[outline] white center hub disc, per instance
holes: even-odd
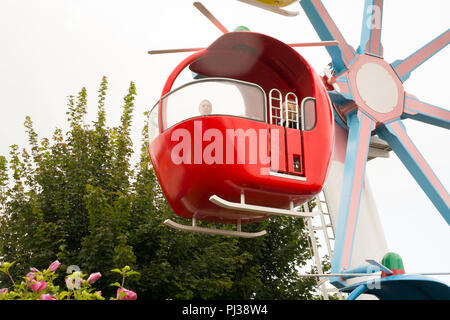
[[[397,105],[399,92],[395,81],[385,68],[375,63],[366,63],[357,71],[356,78],[356,84],[359,95],[364,101],[368,107],[379,113],[387,113],[392,111]]]

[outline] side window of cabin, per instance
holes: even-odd
[[[309,97],[303,99],[301,108],[302,118],[302,130],[308,131],[313,130],[316,124],[316,102],[315,98]]]

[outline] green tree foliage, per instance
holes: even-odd
[[[280,217],[247,226],[248,231],[266,229],[268,234],[257,239],[241,239],[179,232],[161,224],[167,218],[182,220],[173,213],[161,192],[147,154],[148,137],[146,126],[142,132],[142,143],[140,159],[135,166],[131,164],[133,146],[130,136],[136,89],[132,82],[124,99],[120,126],[106,127],[105,100],[108,84],[104,76],[98,92],[97,119],[89,126],[83,121],[87,112],[87,92],[84,88],[75,96],[68,96],[68,133],[56,129],[51,139],[39,139],[30,118],[26,117],[25,128],[29,138],[29,150],[20,150],[17,145],[12,146],[9,158],[0,156],[0,260],[16,262],[13,272],[15,277],[25,274],[29,267],[45,268],[49,262],[58,259],[66,267],[77,264],[84,273],[101,271],[103,275],[96,286],[107,294],[116,290],[108,285],[115,279],[110,269],[129,265],[141,275],[130,280],[129,287],[137,292],[140,299],[291,299],[315,298],[313,278],[302,279],[298,277],[298,266],[303,266],[310,257],[307,234],[303,220]],[[0,277],[0,287],[8,285],[8,279]]]

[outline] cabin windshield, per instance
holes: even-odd
[[[158,112],[159,100],[153,107],[150,112],[149,114],[148,125],[148,132],[150,140],[151,141],[155,140],[158,136],[160,132],[159,125],[158,116]]]
[[[254,84],[237,80],[222,78],[208,78],[195,81],[184,85],[179,88],[174,90],[163,97],[161,105],[163,129],[164,130],[189,118],[214,115],[224,115],[241,117],[266,122],[266,99],[264,90],[260,87]]]

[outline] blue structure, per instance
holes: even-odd
[[[335,106],[335,113],[339,115],[337,123],[349,130],[345,163],[343,189],[341,195],[331,273],[336,274],[344,272],[350,268],[355,231],[357,223],[370,136],[375,133],[387,142],[420,186],[448,224],[450,225],[450,196],[445,188],[409,137],[402,123],[402,119],[411,119],[444,128],[450,129],[450,111],[421,101],[411,94],[405,92],[403,84],[415,69],[449,44],[450,40],[450,33],[449,29],[404,59],[400,59],[390,63],[384,60],[381,41],[383,6],[383,0],[365,0],[360,43],[356,50],[346,41],[320,0],[300,0],[300,4],[322,41],[339,41],[338,45],[326,48],[332,60],[331,68],[332,76],[329,82],[336,83],[337,89],[329,91],[329,95]],[[381,280],[385,289],[378,291],[371,290],[363,283],[347,287],[346,281],[339,277],[330,278],[331,283],[345,292],[354,292],[349,296],[353,298],[364,292],[374,294],[380,298],[404,297],[413,299],[420,298],[434,298],[441,293],[443,298],[448,298],[449,292],[448,286],[432,279],[416,276],[397,276]],[[407,286],[416,289],[406,290]]]
[[[450,300],[450,289],[446,284],[429,277],[418,275],[414,275],[402,274],[374,280],[370,280],[350,286],[344,288],[339,291],[349,293],[347,300],[353,300],[363,293],[367,294],[371,294],[382,300]]]

